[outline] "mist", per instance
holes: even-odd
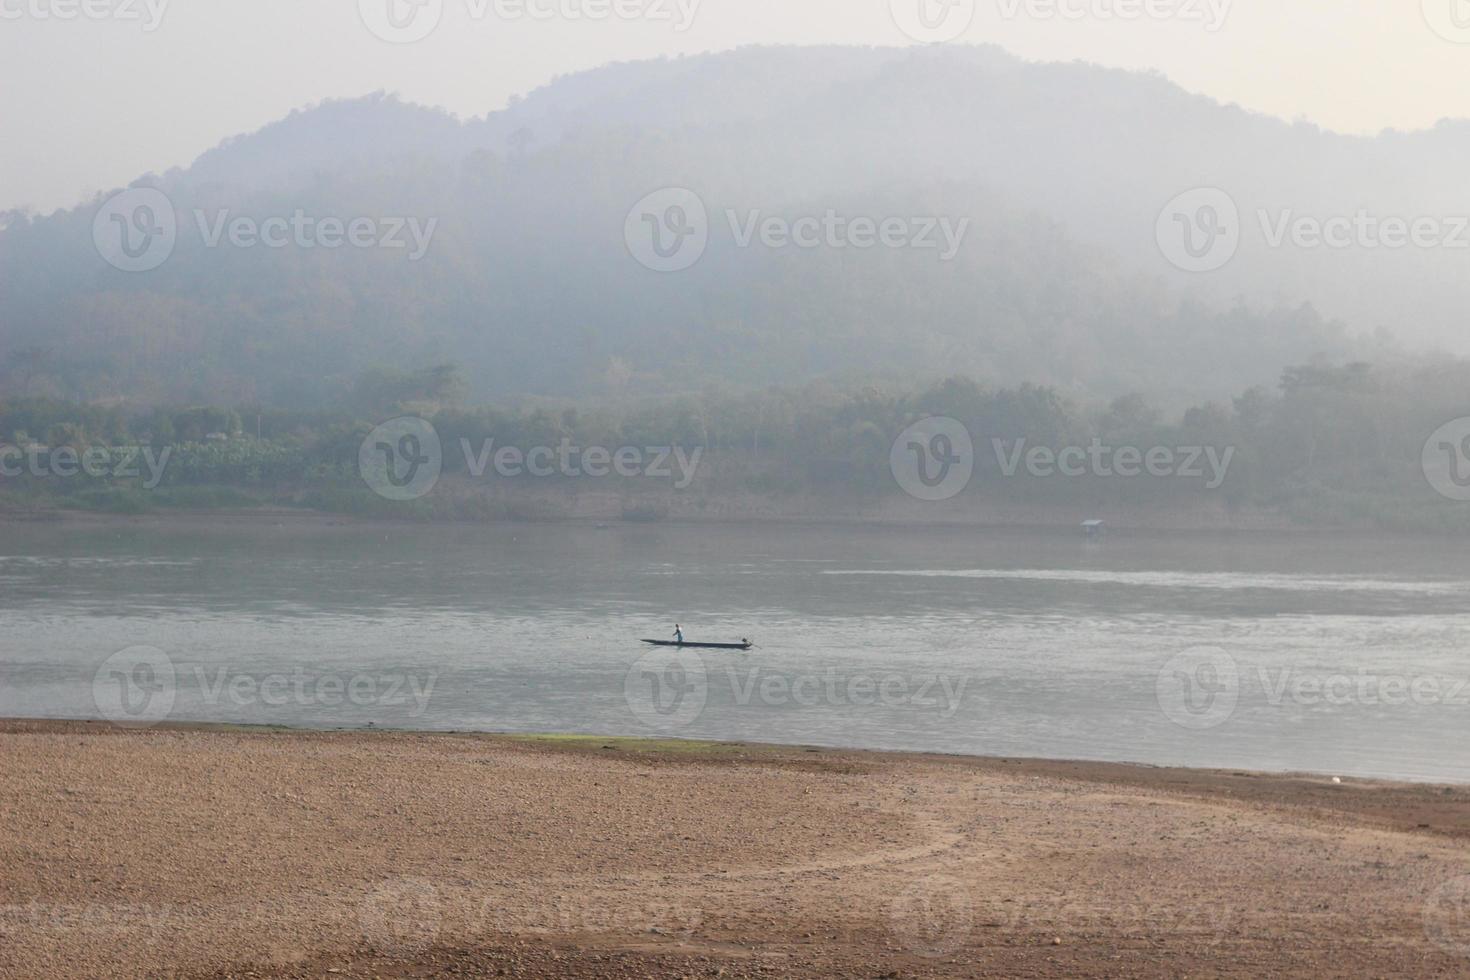
[[[0,977],[161,976],[873,977],[1460,976],[1470,955],[1470,752],[1466,535],[1470,533],[1470,209],[1470,22],[1464,0],[803,0],[375,0],[184,5],[167,0],[0,0],[0,616]]]

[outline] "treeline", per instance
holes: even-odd
[[[34,398],[0,398],[0,446],[47,449],[139,446],[170,455],[154,487],[142,488],[147,476],[0,475],[0,496],[13,506],[42,504],[132,510],[163,506],[233,506],[272,503],[405,516],[496,516],[494,511],[436,508],[433,501],[396,505],[373,498],[358,474],[359,449],[375,424],[404,413],[430,418],[441,441],[450,496],[476,493],[469,471],[482,447],[675,447],[703,454],[699,480],[687,492],[882,496],[901,493],[889,464],[895,438],[918,419],[941,415],[958,420],[974,438],[976,473],[967,492],[1044,505],[1221,503],[1226,508],[1268,510],[1308,524],[1427,529],[1470,527],[1470,507],[1444,498],[1426,480],[1422,460],[1426,439],[1448,421],[1470,415],[1470,362],[1447,360],[1393,368],[1319,363],[1289,368],[1275,389],[1251,388],[1226,403],[1206,403],[1171,418],[1136,394],[1094,406],[1079,405],[1052,388],[1027,384],[997,389],[960,376],[908,390],[868,386],[846,389],[824,384],[750,392],[714,391],[660,401],[467,407],[461,402],[464,385],[452,365],[405,373],[366,373],[340,408],[307,412],[254,406],[129,409]],[[1215,487],[1206,479],[1119,479],[1090,472],[1080,478],[1006,470],[1022,445],[1057,452],[1067,447],[1212,448],[1230,463]]]

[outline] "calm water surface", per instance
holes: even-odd
[[[308,527],[295,524],[183,529],[149,525],[99,528],[0,525],[0,715],[93,718],[167,710],[167,718],[296,725],[680,735],[894,749],[1097,759],[1470,782],[1470,566],[1455,542],[1324,535],[1119,535],[1094,543],[1069,533],[743,526]],[[638,638],[667,636],[677,619],[690,639],[755,639],[750,653],[667,651],[650,655]],[[143,653],[107,659],[138,646],[162,651],[165,668]]]

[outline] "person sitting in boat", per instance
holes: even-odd
[[[674,635],[675,640],[677,644],[682,646],[684,642],[684,639],[681,627],[677,623],[676,625]]]

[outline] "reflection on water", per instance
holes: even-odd
[[[485,527],[314,526],[293,522],[180,529],[148,524],[104,528],[5,526],[0,541],[0,715],[101,717],[120,695],[136,705],[168,688],[168,718],[293,724],[682,735],[1005,755],[1031,755],[1470,781],[1470,582],[1457,547],[1430,539],[1202,534],[1118,536],[1096,543],[1073,535],[950,529],[533,525]],[[677,620],[691,639],[756,639],[752,652],[707,651],[658,660],[638,639],[667,636]],[[117,652],[141,646],[163,651],[167,664],[107,662]]]
[[[1423,595],[1453,595],[1470,596],[1470,581],[1388,580],[1348,576],[1324,577],[1262,573],[1236,573],[1188,571],[1152,572],[1069,569],[936,569],[914,570],[854,569],[823,569],[823,575],[870,575],[1017,580],[1048,582],[1129,585],[1161,589],[1172,588],[1242,590],[1283,590],[1313,592],[1399,592]]]

